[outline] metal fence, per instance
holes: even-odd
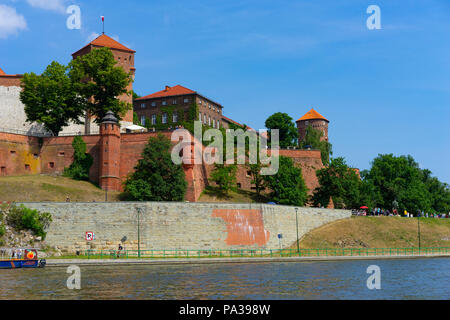
[[[442,255],[446,255],[450,254],[450,247],[437,247],[433,248],[340,248],[318,249],[300,249],[298,252],[297,249],[252,249],[230,250],[138,250],[86,250],[80,253],[84,258],[93,259],[144,259],[199,258],[248,258],[257,257],[261,258],[280,257],[350,257],[379,256],[415,256],[419,255],[423,256]]]

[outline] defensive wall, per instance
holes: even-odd
[[[296,242],[297,234],[300,238],[313,229],[336,220],[348,218],[352,215],[349,210],[338,210],[258,204],[206,203],[183,203],[149,202],[136,203],[123,202],[119,203],[24,203],[26,207],[32,208],[51,213],[53,220],[48,230],[46,244],[57,247],[64,252],[73,253],[78,250],[96,249],[95,250],[117,249],[119,243],[126,236],[124,248],[128,250],[137,249],[138,231],[139,227],[141,249],[152,250],[172,249],[189,250],[269,249],[287,248]],[[95,232],[95,241],[85,241],[85,232]]]

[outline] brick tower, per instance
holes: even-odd
[[[322,131],[323,135],[322,140],[328,141],[328,130],[329,120],[328,120],[316,111],[312,109],[298,120],[296,122],[298,130],[299,144],[304,138],[306,134],[306,130],[308,126],[311,126],[315,129]]]
[[[99,172],[99,182],[101,189],[109,191],[120,191],[121,187],[120,172],[120,127],[117,119],[112,111],[108,111],[106,115],[102,120],[100,127],[100,131],[101,139],[100,143]]]
[[[135,51],[130,49],[108,36],[104,34],[102,34],[94,40],[81,49],[76,52],[72,54],[73,60],[80,56],[82,56],[90,52],[94,49],[104,47],[110,48],[116,61],[118,62],[116,66],[121,66],[124,70],[126,72],[132,75],[132,79],[134,82],[134,78],[136,69],[134,66],[135,56]],[[122,121],[129,125],[133,125],[133,112],[132,107],[123,118]],[[120,95],[119,99],[130,104],[134,103],[131,95],[129,96],[125,94],[121,96]],[[85,133],[90,133],[90,121],[86,121],[86,126]],[[133,88],[133,83],[131,82],[127,88],[127,92],[131,92]]]

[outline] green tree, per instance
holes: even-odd
[[[432,199],[429,189],[424,181],[424,174],[417,164],[411,156],[404,156],[396,157],[392,154],[380,155],[373,160],[371,169],[364,174],[364,180],[373,185],[373,193],[371,197],[375,199],[376,205],[385,208],[391,208],[394,201],[397,201],[400,210],[406,210],[414,214],[419,210],[427,211],[432,209]]]
[[[302,170],[294,165],[293,161],[291,158],[280,156],[279,161],[279,171],[274,175],[263,176],[267,185],[272,191],[269,196],[271,200],[279,204],[302,206],[307,202],[308,195],[307,192],[308,190],[305,184],[302,174]]]
[[[135,168],[135,172],[130,175],[126,181],[123,195],[124,199],[132,201],[183,201],[186,192],[187,186],[183,169],[181,165],[177,165],[172,162],[170,151],[171,145],[171,141],[160,133],[157,137],[151,137],[142,154],[142,158]]]
[[[127,87],[132,81],[131,74],[126,73],[120,66],[116,66],[117,63],[113,56],[112,51],[108,48],[100,48],[94,50],[87,54],[73,60],[70,64],[70,70],[69,75],[73,83],[76,87],[76,92],[83,98],[84,108],[91,115],[95,116],[95,122],[100,123],[103,118],[110,109],[120,121],[128,110],[132,109],[132,105],[123,101],[119,100],[119,97],[124,94],[130,95],[132,93],[127,91]]]
[[[81,136],[77,136],[73,139],[72,144],[74,151],[73,161],[69,168],[64,168],[64,176],[69,177],[76,180],[82,180],[89,181],[89,172],[91,167],[93,163],[93,159],[91,155],[87,153],[87,147]]]
[[[27,117],[27,122],[31,123],[35,122],[43,124],[45,128],[56,136],[62,131],[63,127],[68,126],[71,121],[78,124],[82,124],[80,118],[84,112],[82,105],[82,101],[77,93],[76,89],[69,76],[68,67],[53,61],[40,76],[33,73],[25,73],[21,84],[22,89],[20,96],[21,102],[25,105],[24,110]]]
[[[279,138],[280,148],[285,148],[296,145],[296,140],[298,137],[298,132],[295,124],[292,119],[289,115],[285,113],[278,112],[270,116],[266,121],[265,125],[268,130],[268,136],[270,142],[271,132],[274,128],[279,130]]]
[[[309,125],[306,130],[306,133],[304,138],[299,145],[302,149],[309,145],[312,149],[316,149],[321,151],[321,157],[323,165],[328,165],[330,161],[330,157],[332,154],[332,144],[325,140],[321,140],[324,134],[321,130],[318,130]]]
[[[237,169],[236,165],[228,165],[216,164],[214,169],[211,173],[210,180],[216,183],[219,189],[219,191],[226,195],[232,190],[234,190],[236,185],[236,173]]]
[[[140,121],[138,116],[136,112],[133,112],[133,124],[138,125],[140,125]]]
[[[362,199],[360,194],[361,190],[361,181],[354,169],[350,168],[342,157],[332,159],[329,166],[317,171],[317,175],[320,186],[314,190],[313,198],[314,205],[327,207],[331,197],[333,201],[335,208],[358,208],[362,205],[361,203]]]

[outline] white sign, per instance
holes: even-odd
[[[95,236],[94,232],[86,232],[86,233],[85,237],[86,241],[91,241],[95,240]]]

